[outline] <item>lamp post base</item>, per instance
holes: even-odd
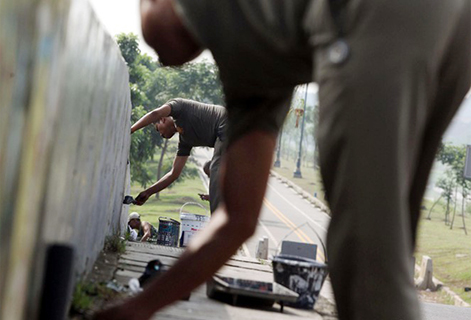
[[[293,173],[293,177],[296,178],[302,178],[302,174],[300,170],[299,169],[298,167]]]
[[[296,178],[302,178],[301,169],[300,171],[301,161],[301,156],[299,156],[297,160],[296,167],[295,171],[293,173],[293,177]]]

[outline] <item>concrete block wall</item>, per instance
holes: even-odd
[[[46,246],[53,243],[69,244],[75,248],[75,276],[89,271],[103,245],[105,236],[124,229],[127,213],[121,202],[130,179],[127,167],[130,140],[130,121],[131,109],[127,67],[113,38],[103,30],[87,0],[0,0],[0,199],[0,319],[34,319],[38,310]]]

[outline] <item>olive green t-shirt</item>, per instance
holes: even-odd
[[[178,156],[189,156],[192,148],[198,146],[213,147],[217,138],[224,141],[224,134],[226,122],[226,108],[221,106],[202,103],[188,99],[176,98],[165,103],[171,107],[171,111],[170,115],[174,118],[176,126],[179,128],[179,141],[177,153]]]
[[[225,92],[229,119],[228,136],[229,144],[239,137],[255,129],[278,133],[289,108],[293,88],[298,84],[312,81],[313,64],[312,59],[312,51],[303,21],[311,1],[305,0],[176,0],[176,9],[185,25],[197,41],[204,47],[210,49],[218,65]]]

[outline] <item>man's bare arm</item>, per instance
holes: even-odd
[[[148,199],[152,195],[166,188],[177,179],[180,175],[187,161],[188,156],[176,156],[171,170],[166,174],[158,181],[153,185],[139,194],[135,200],[137,205],[143,205]]]
[[[144,234],[140,241],[143,242],[147,241],[151,236],[151,227],[149,223],[147,222],[142,222],[142,226],[144,233]]]
[[[166,104],[150,112],[145,115],[134,124],[132,125],[131,129],[131,133],[133,133],[138,130],[150,124],[158,122],[162,117],[166,117],[170,115],[171,111],[171,107]]]

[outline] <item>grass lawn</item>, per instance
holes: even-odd
[[[180,210],[183,205],[188,202],[195,202],[204,206],[208,210],[204,210],[196,205],[188,205],[184,207],[184,212],[207,215],[209,212],[209,202],[200,200],[198,193],[207,193],[199,176],[187,178],[180,182],[177,180],[168,188],[162,191],[158,200],[155,196],[151,196],[147,202],[142,206],[131,205],[130,212],[138,212],[141,216],[143,220],[149,222],[158,228],[159,217],[167,217],[180,221]],[[131,186],[131,194],[135,197],[145,189],[138,184],[133,182]],[[153,172],[157,172],[157,161],[153,160],[148,162],[148,168]],[[167,152],[165,162],[171,163],[175,154],[174,149]],[[185,167],[197,167],[193,162],[188,161]],[[176,145],[176,141],[170,140],[171,146]],[[159,159],[159,153],[153,159]]]
[[[428,210],[431,208],[432,202],[426,200],[425,205],[428,209],[422,211],[422,218],[419,225],[418,236],[418,240],[416,252],[416,263],[420,265],[423,254],[431,257],[433,261],[434,276],[440,280],[464,300],[471,304],[471,292],[464,292],[464,287],[471,287],[471,229],[468,230],[469,235],[465,235],[463,228],[462,217],[458,215],[461,212],[457,209],[454,225],[452,230],[444,222],[444,216],[445,208],[443,204],[437,204],[434,209],[431,216],[431,220],[427,220]],[[471,227],[471,221],[469,214],[465,214],[465,223],[468,228]]]
[[[296,162],[291,159],[281,158],[280,162],[282,167],[278,168],[272,167],[275,172],[286,178],[290,180],[297,185],[308,192],[312,195],[316,195],[318,199],[325,203],[324,199],[324,195],[322,183],[319,172],[318,170],[314,170],[313,167],[301,166],[301,170],[302,178],[294,178],[293,173],[296,167]]]
[[[197,214],[208,214],[209,210],[209,202],[200,200],[198,194],[199,193],[205,193],[205,190],[199,177],[188,178],[184,181],[175,185],[170,189],[166,189],[160,193],[160,200],[153,196],[142,206],[131,205],[130,212],[134,211],[139,213],[144,221],[148,221],[156,227],[158,227],[158,223],[159,217],[168,217],[180,221],[180,210],[183,205],[188,202],[195,202],[203,205],[208,210],[204,210],[196,205],[188,205],[184,207],[184,211]],[[135,196],[143,189],[138,185],[133,184],[131,188],[131,193]]]

